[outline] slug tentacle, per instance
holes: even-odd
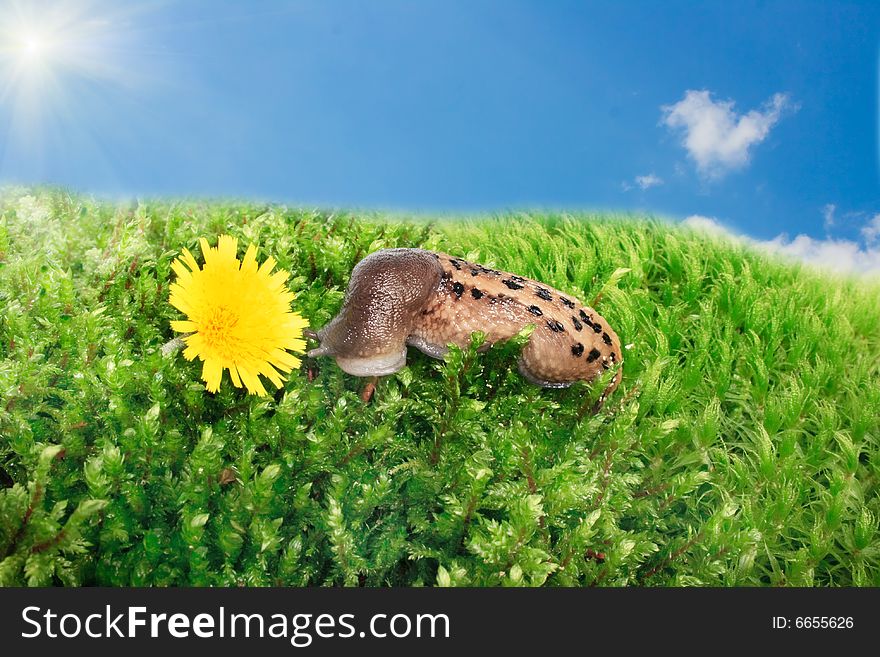
[[[322,356],[332,356],[333,354],[330,348],[325,346],[321,346],[310,350],[305,354],[309,357],[314,358]]]

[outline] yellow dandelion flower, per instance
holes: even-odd
[[[267,393],[258,375],[264,375],[279,389],[284,379],[280,372],[289,372],[300,365],[300,359],[288,352],[305,352],[306,344],[302,336],[308,322],[289,307],[294,297],[285,284],[289,274],[283,270],[271,273],[277,262],[270,256],[258,267],[256,260],[256,247],[250,244],[242,261],[237,260],[237,239],[223,234],[219,239],[217,248],[212,248],[203,237],[200,242],[205,264],[202,268],[187,249],[171,265],[178,278],[170,287],[170,304],[186,315],[187,320],[171,321],[172,330],[191,334],[182,338],[186,346],[184,357],[191,361],[197,356],[203,361],[202,376],[208,391],[215,392],[219,389],[224,369],[228,369],[233,384],[237,387],[245,386],[249,393],[263,396]]]

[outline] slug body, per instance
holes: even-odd
[[[564,388],[579,380],[592,381],[606,369],[619,367],[600,400],[600,404],[617,386],[622,375],[622,353],[618,336],[597,312],[576,299],[542,283],[443,254],[419,249],[401,248],[378,251],[367,256],[354,267],[340,314],[316,334],[321,346],[310,351],[308,356],[332,356],[343,371],[356,376],[374,376],[392,374],[406,365],[407,346],[414,346],[433,358],[443,358],[449,343],[466,347],[473,331],[485,333],[484,348],[512,337],[530,323],[536,326],[519,359],[519,372],[533,384],[551,388]]]

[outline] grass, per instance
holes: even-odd
[[[8,190],[0,196],[0,585],[251,585],[880,586],[880,500],[880,286],[821,274],[651,219],[633,216],[520,214],[430,223],[372,214],[337,213],[251,204],[152,201],[128,207],[99,202],[57,190]],[[336,314],[353,264],[372,250],[397,246],[436,248],[541,280],[597,306],[627,345],[624,382],[600,414],[581,416],[580,409],[599,393],[582,384],[557,392],[525,384],[513,366],[521,339],[478,354],[475,347],[452,351],[444,364],[411,350],[407,369],[380,380],[369,403],[360,396],[366,381],[343,374],[330,359],[308,360],[271,399],[248,397],[225,382],[216,396],[205,392],[197,364],[159,354],[178,313],[167,303],[171,261],[185,246],[198,253],[197,238],[226,232],[253,243],[291,271],[296,308],[318,328]]]

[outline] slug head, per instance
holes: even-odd
[[[423,250],[401,248],[378,251],[367,256],[356,265],[352,273],[341,310],[336,317],[317,334],[322,346],[309,352],[310,356],[328,355],[335,356],[342,369],[364,369],[357,366],[343,367],[347,362],[363,359],[375,359],[384,363],[379,369],[395,371],[405,364],[406,340],[412,329],[414,319],[437,291],[443,271],[434,254]]]

